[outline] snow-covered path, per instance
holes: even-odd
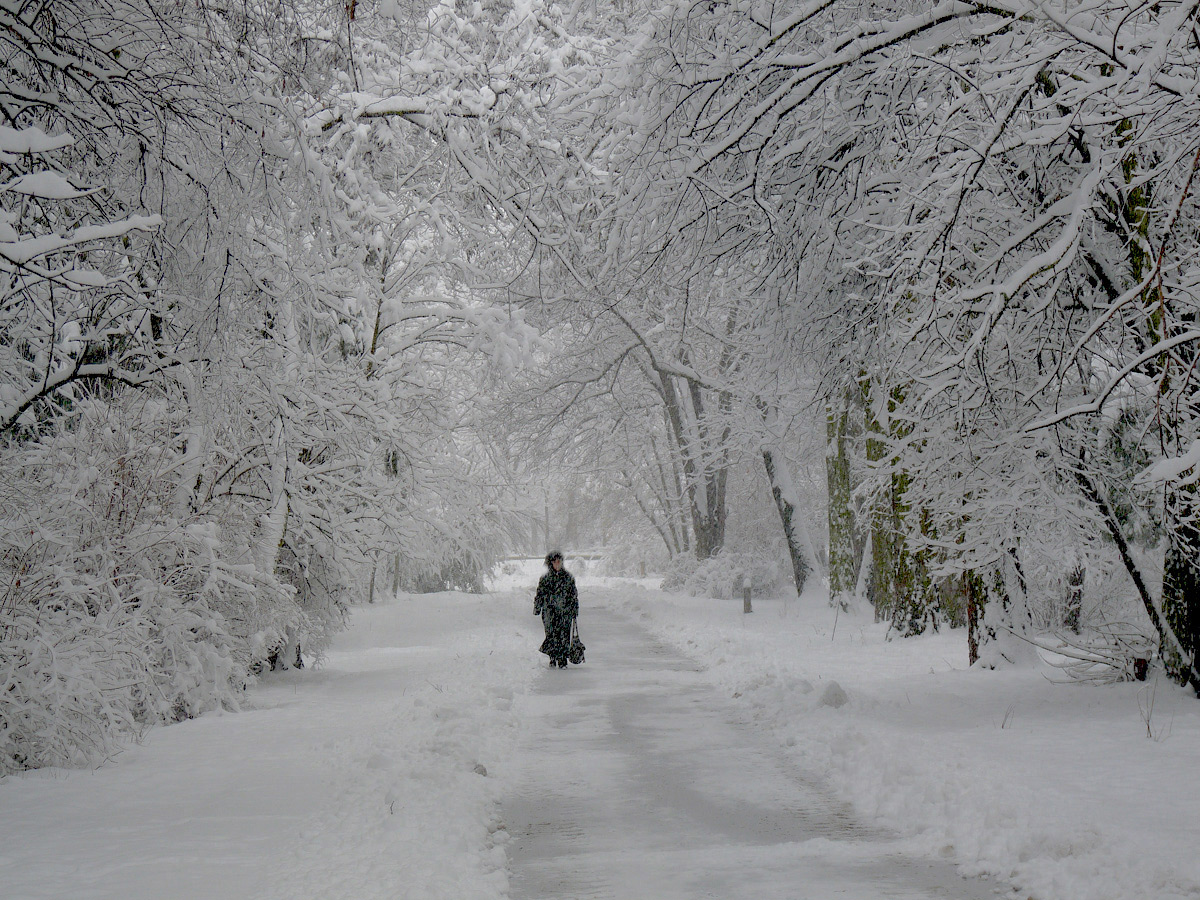
[[[1050,684],[1035,661],[996,671],[965,670],[961,631],[891,642],[867,609],[833,618],[823,593],[792,602],[756,601],[754,615],[742,615],[741,602],[665,594],[650,583],[586,576],[580,580],[588,664],[550,672],[536,649],[543,633],[531,606],[536,570],[508,574],[489,594],[402,595],[359,607],[320,667],[268,676],[248,694],[245,710],[158,729],[95,771],[40,770],[0,779],[0,899],[13,900],[571,900],[605,896],[619,900],[944,898],[986,900],[1000,881],[1035,900],[1200,900],[1200,824],[1194,804],[1200,793],[1200,708],[1191,693],[1165,684],[1125,684],[1096,688]],[[838,709],[821,702],[835,680],[850,700]],[[998,882],[963,881],[955,872],[992,875]]]
[[[995,896],[996,886],[962,879],[950,865],[905,857],[887,835],[855,825],[844,809],[773,749],[740,716],[742,707],[717,691],[688,659],[652,638],[632,620],[602,607],[585,612],[589,662],[566,671],[546,670],[527,703],[527,726],[513,792],[505,806],[513,900],[724,898],[790,898],[950,898],[972,900]]]
[[[511,757],[517,736],[513,699],[533,676],[533,634],[522,616],[530,601],[522,594],[408,596],[356,608],[353,623],[318,669],[272,674],[255,687],[243,712],[205,717],[148,733],[146,740],[95,771],[42,770],[0,780],[0,899],[9,900],[501,900],[506,886],[503,850],[486,846],[501,785],[480,773]]]

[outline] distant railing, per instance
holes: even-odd
[[[564,551],[564,555],[567,561],[576,560],[594,561],[608,557],[610,552],[603,550],[588,550],[575,552]],[[503,556],[498,559],[503,562],[512,561],[543,561],[546,555],[524,555],[518,554]]]

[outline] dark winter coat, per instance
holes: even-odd
[[[566,614],[571,618],[577,617],[578,611],[578,595],[575,581],[572,575],[563,568],[556,572],[551,569],[542,576],[539,582],[535,596],[535,614],[540,614],[548,608]]]
[[[546,638],[539,649],[553,660],[565,660],[569,651],[571,623],[578,616],[578,595],[574,577],[563,568],[556,572],[551,569],[540,579],[535,596],[534,613],[542,617]]]

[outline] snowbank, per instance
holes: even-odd
[[[1052,684],[1037,664],[997,671],[967,671],[965,637],[961,630],[888,642],[885,627],[860,612],[836,616],[819,590],[791,603],[755,601],[755,613],[744,617],[741,602],[689,598],[613,581],[604,593],[607,601],[637,617],[657,635],[705,665],[712,680],[748,706],[754,722],[777,736],[800,765],[828,781],[866,819],[881,822],[905,835],[927,854],[954,859],[965,874],[990,875],[1010,883],[1035,900],[1196,900],[1200,895],[1200,814],[1200,702],[1169,682],[1092,687]],[[849,700],[839,707],[823,699],[835,682]]]

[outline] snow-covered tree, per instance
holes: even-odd
[[[1087,547],[1109,517],[1089,467],[1101,461],[1086,445],[1098,428],[1067,420],[1100,416],[1104,396],[1148,378],[1162,396],[1175,389],[1177,419],[1154,412],[1161,454],[1180,462],[1147,470],[1146,478],[1187,476],[1186,439],[1176,423],[1187,420],[1189,326],[1163,325],[1190,302],[1191,185],[1196,156],[1193,106],[1195,9],[1187,4],[1136,11],[1105,3],[1069,17],[1054,5],[890,4],[805,4],[785,10],[747,3],[673,5],[649,20],[635,56],[645,87],[638,127],[648,165],[635,175],[650,221],[669,221],[698,257],[752,249],[769,262],[770,284],[788,322],[838,350],[827,356],[836,450],[845,434],[842,397],[865,389],[863,496],[877,573],[924,570],[976,584],[969,603],[995,599],[982,613],[983,636],[1026,620],[1030,545],[1040,522],[1055,521]],[[1191,653],[1152,596],[1140,590],[1167,656]],[[887,602],[919,610],[918,575]],[[1187,488],[1163,494],[1167,509],[1187,509]],[[835,500],[849,509],[853,491],[831,477]],[[836,546],[854,546],[854,528],[839,527]],[[1186,529],[1168,526],[1168,548],[1186,540]],[[1188,593],[1173,575],[1164,600]],[[853,566],[833,566],[846,590]],[[933,602],[946,594],[922,588]]]
[[[153,0],[100,0],[3,10],[5,130],[0,131],[0,263],[7,299],[1,314],[0,531],[0,668],[8,682],[0,707],[3,769],[99,759],[118,735],[236,702],[250,670],[313,659],[342,624],[349,600],[389,573],[394,585],[474,587],[503,547],[512,505],[501,468],[490,464],[471,415],[483,385],[527,354],[531,332],[516,318],[487,304],[481,273],[512,258],[488,248],[504,230],[440,134],[388,117],[376,119],[344,99],[373,58],[382,70],[404,54],[405,35],[391,18],[365,55],[343,8],[293,3],[160,5]],[[339,104],[357,118],[352,126],[324,128],[313,120]]]

